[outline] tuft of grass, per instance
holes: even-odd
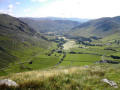
[[[8,78],[13,80],[17,82],[20,86],[15,88],[16,87],[4,87],[4,88],[8,89],[23,90],[29,89],[30,90],[38,89],[41,90],[105,90],[120,90],[118,89],[120,88],[116,89],[107,84],[103,82],[101,82],[101,79],[106,78],[110,80],[111,80],[115,81],[118,85],[119,88],[120,86],[119,79],[120,77],[118,72],[120,72],[120,70],[117,68],[120,68],[120,65],[119,65],[116,67],[113,66],[115,65],[102,64],[100,65],[96,65],[92,66],[92,65],[88,68],[81,66],[83,67],[59,67],[46,70],[41,71],[41,70],[32,71],[20,73],[8,75],[9,76],[0,77],[0,79]],[[118,77],[114,77],[117,76],[118,74]],[[2,87],[4,86],[0,86]]]

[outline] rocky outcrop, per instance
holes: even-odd
[[[8,79],[2,79],[4,80],[0,80],[0,86],[3,85],[9,86],[18,87],[19,86],[15,81]]]
[[[102,79],[101,81],[106,83],[115,88],[118,88],[117,84],[113,81],[111,81],[105,78],[106,79]]]

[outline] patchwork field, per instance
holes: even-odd
[[[68,42],[63,45],[65,48],[66,48],[66,46],[68,49],[63,49],[65,50],[63,51],[67,52],[66,55],[66,56],[63,61],[60,65],[61,66],[80,66],[94,64],[99,61],[102,60],[110,60],[120,62],[120,58],[118,59],[112,58],[111,55],[117,56],[119,57],[120,55],[119,50],[120,52],[120,47],[119,49],[118,44],[116,48],[116,44],[112,45],[113,46],[109,45],[105,45],[102,43],[104,45],[100,46],[96,46],[98,45],[94,46],[81,44],[77,44],[74,40],[74,45],[72,45],[77,47],[68,48],[70,47],[69,46],[70,44],[68,46],[68,47],[67,46],[66,44],[67,44],[73,41],[69,41],[71,40],[69,38]],[[96,42],[91,42],[95,44],[99,42],[94,43]]]
[[[86,65],[93,64],[97,61],[101,60],[101,57],[96,55],[84,54],[67,54],[67,55],[64,60],[61,64],[61,65],[65,66],[63,65],[73,66],[77,66]]]

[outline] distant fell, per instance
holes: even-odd
[[[35,30],[42,33],[51,33],[62,34],[67,32],[71,30],[72,28],[81,24],[80,22],[68,20],[55,18],[20,18],[20,20],[21,20],[25,23],[26,23]]]
[[[72,28],[71,33],[70,34],[74,36],[81,36],[88,37],[93,36],[104,37],[112,35],[118,33],[120,33],[120,16],[116,16],[118,17],[114,17],[112,18],[108,17],[92,20],[87,22],[79,25],[79,26]]]

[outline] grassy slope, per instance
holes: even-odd
[[[67,90],[65,89],[74,90],[108,90],[119,90],[119,88],[118,88],[116,89],[105,83],[101,81],[102,79],[106,78],[110,80],[115,81],[118,85],[118,87],[120,87],[120,75],[119,77],[120,72],[119,67],[120,69],[120,65],[112,65],[103,64],[99,65],[96,65],[88,66],[88,68],[84,67],[72,67],[52,69],[51,71],[51,69],[44,71],[36,71],[20,73],[16,74],[12,74],[4,77],[1,77],[0,79],[8,78],[13,80],[17,82],[20,86],[16,88],[12,87],[2,86],[0,88],[6,88],[10,90],[16,89],[14,90],[21,89],[28,89],[29,87],[29,90],[37,89],[46,90]]]
[[[120,40],[120,36],[119,33],[118,33],[111,35],[107,36],[100,40],[103,42],[108,42],[116,40]]]
[[[48,57],[47,53],[51,52],[51,50],[57,48],[57,44],[50,41],[44,40],[41,36],[41,34],[39,34],[35,31],[32,29],[28,27],[28,25],[22,22],[16,18],[12,17],[8,15],[3,15],[5,14],[1,15],[0,16],[0,75],[4,75],[9,73],[25,71],[37,69],[47,68],[47,67],[55,65],[58,62],[59,58],[54,56],[52,56]],[[27,64],[31,61],[33,61],[33,64],[31,65]],[[43,61],[44,59],[44,62],[40,63],[40,61]],[[51,59],[48,59],[49,58]],[[24,63],[25,62],[27,63]],[[6,68],[7,67],[9,68]],[[2,69],[3,68],[5,69]]]
[[[92,36],[101,37],[105,37],[111,35],[117,35],[117,33],[120,33],[120,18],[118,17],[115,17],[111,18],[103,18],[92,20],[88,22],[82,24],[74,28],[73,29],[70,33],[67,34],[71,34],[73,36],[79,36],[88,37]]]

